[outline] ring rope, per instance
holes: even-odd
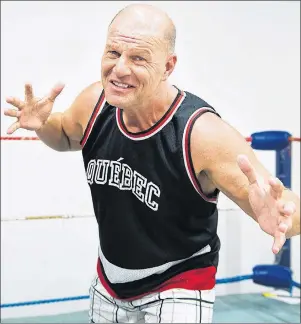
[[[89,295],[82,295],[80,296],[68,297],[51,299],[41,300],[37,300],[24,302],[8,303],[2,304],[1,303],[0,308],[9,308],[14,307],[29,306],[41,304],[53,303],[71,301],[89,299]],[[253,275],[240,275],[242,276],[237,276],[219,279],[216,280],[216,284],[221,284],[230,283],[253,279]],[[298,283],[294,281],[292,281],[292,286],[300,289],[300,283]]]
[[[39,137],[19,136],[2,136],[1,135],[0,140],[7,141],[5,140],[20,141],[31,141],[40,140]],[[299,137],[292,137],[294,136],[290,137],[287,139],[291,142],[301,142],[301,138]],[[250,136],[245,138],[247,142],[251,142],[252,141],[252,137]]]

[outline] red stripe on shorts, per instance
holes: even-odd
[[[98,258],[97,267],[97,271],[99,279],[103,286],[111,296],[115,298],[120,299],[127,301],[134,300],[153,293],[166,291],[167,290],[177,288],[177,289],[198,290],[210,290],[214,288],[216,281],[215,277],[216,273],[216,269],[213,265],[208,267],[190,270],[177,275],[172,278],[161,284],[157,287],[148,292],[134,297],[128,298],[120,298],[112,289],[108,284],[102,271],[101,262]]]

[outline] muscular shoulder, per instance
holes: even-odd
[[[211,112],[206,112],[199,117],[194,124],[191,133],[191,147],[190,145],[192,159],[194,164],[195,170],[198,173],[204,170],[212,168],[221,162],[228,158],[232,158],[234,151],[235,153],[242,148],[245,150],[246,142],[243,136],[235,129],[231,125],[215,114]]]
[[[82,137],[87,125],[94,108],[95,107],[103,89],[101,82],[96,82],[91,84],[81,91],[76,97],[69,108],[64,112],[63,117],[63,127],[65,132],[69,137],[71,139],[79,141]]]
[[[253,211],[249,204],[248,187],[249,183],[247,178],[238,166],[237,159],[240,154],[247,156],[257,173],[263,179],[267,179],[271,176],[258,159],[250,144],[245,140],[244,136],[228,123],[212,113],[205,113],[196,121],[191,134],[191,154],[193,162],[194,170],[197,174],[204,173],[214,186],[222,192],[244,210],[245,212],[253,217]]]
[[[84,128],[85,128],[87,123],[103,89],[101,82],[97,82],[93,83],[81,91],[74,101],[70,109],[71,109],[73,113]]]

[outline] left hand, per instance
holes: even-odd
[[[257,174],[253,166],[245,155],[239,155],[237,161],[241,171],[247,176],[249,183],[249,201],[258,223],[262,230],[274,237],[274,243],[272,249],[273,253],[277,254],[283,246],[286,240],[286,234],[292,227],[292,217],[296,209],[296,207],[294,203],[290,201],[284,201],[281,199],[284,187],[281,181],[277,178],[272,177],[264,182],[264,179]]]

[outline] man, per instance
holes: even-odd
[[[91,191],[95,215],[98,222],[100,243],[96,277],[91,287],[90,322],[134,322],[142,320],[146,322],[212,322],[215,279],[220,243],[217,234],[217,201],[220,190],[258,223],[262,230],[274,237],[273,252],[277,254],[287,238],[300,234],[300,199],[277,179],[273,178],[257,159],[244,137],[224,121],[210,105],[197,96],[179,89],[169,83],[168,79],[176,66],[177,58],[174,52],[176,31],[173,22],[165,13],[149,5],[135,4],[124,8],[113,20],[108,29],[107,41],[102,59],[101,81],[90,85],[79,94],[69,109],[62,113],[51,113],[55,99],[61,92],[64,86],[59,84],[53,88],[48,96],[38,99],[34,97],[31,85],[25,85],[25,101],[9,97],[6,101],[19,109],[8,109],[5,114],[18,119],[8,130],[8,135],[20,128],[33,130],[45,144],[57,151],[82,151],[87,178]]]

